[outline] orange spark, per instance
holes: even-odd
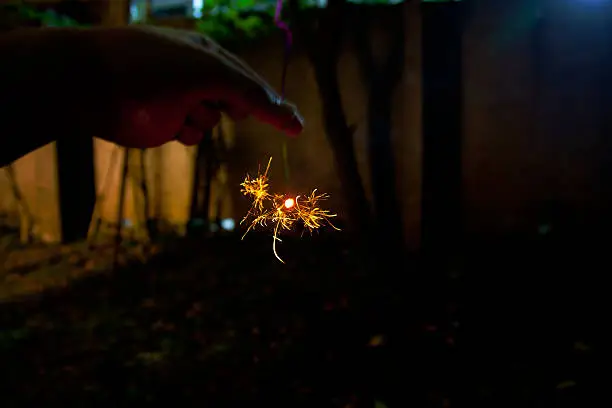
[[[329,220],[337,215],[322,209],[318,206],[320,201],[330,198],[327,194],[318,194],[316,189],[312,191],[310,195],[289,197],[279,194],[271,194],[269,190],[268,173],[272,159],[271,156],[264,174],[259,173],[256,178],[252,178],[247,174],[243,182],[241,192],[252,200],[251,207],[240,223],[251,221],[243,237],[251,230],[258,226],[267,227],[269,222],[274,224],[273,233],[273,253],[280,262],[285,263],[276,252],[276,242],[281,240],[278,236],[282,230],[291,230],[296,223],[301,223],[303,227],[311,232],[326,225],[338,230]]]

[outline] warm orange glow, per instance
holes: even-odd
[[[282,194],[270,194],[267,174],[269,170],[272,158],[270,158],[265,172],[252,179],[248,174],[244,179],[241,192],[252,199],[251,208],[241,222],[251,221],[243,237],[252,229],[258,226],[266,227],[269,222],[274,223],[273,238],[273,253],[280,262],[285,263],[278,255],[276,251],[276,241],[281,241],[278,235],[281,230],[291,230],[297,221],[301,221],[304,227],[311,232],[327,224],[338,231],[329,219],[337,215],[318,207],[319,202],[328,198],[328,194],[318,194],[316,189],[308,196],[298,196],[286,199]],[[285,211],[289,209],[293,211]]]
[[[251,179],[248,174],[241,185],[244,188],[240,191],[245,195],[251,197],[253,201],[252,206],[252,210],[263,211],[263,206],[264,202],[269,196],[268,189],[269,187],[267,174],[269,170],[272,158],[270,158],[264,174],[259,174],[257,178]]]

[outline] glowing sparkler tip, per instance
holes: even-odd
[[[242,193],[251,199],[251,208],[241,222],[241,224],[248,221],[249,225],[243,237],[251,230],[258,226],[265,227],[270,223],[274,225],[273,234],[273,250],[274,254],[280,262],[285,263],[278,255],[276,251],[276,241],[280,241],[278,236],[282,230],[291,230],[296,223],[300,223],[308,230],[312,232],[326,225],[338,230],[329,220],[337,215],[319,207],[319,202],[328,198],[328,194],[318,194],[316,189],[308,195],[287,198],[283,195],[270,193],[267,176],[272,158],[271,157],[264,173],[260,172],[256,178],[252,178],[247,175],[242,184]]]

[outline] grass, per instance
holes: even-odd
[[[287,256],[288,267],[281,265],[271,256],[268,238],[264,242],[254,238],[247,243],[233,237],[214,241],[184,242],[180,251],[158,257],[149,265],[133,265],[120,271],[112,278],[97,276],[75,282],[62,291],[20,303],[4,305],[2,340],[4,367],[11,367],[11,381],[4,384],[23,403],[65,403],[83,398],[100,402],[125,401],[148,403],[167,401],[168,396],[187,405],[195,392],[199,401],[256,400],[266,395],[307,401],[313,384],[330,375],[322,364],[327,358],[325,344],[337,344],[338,327],[319,321],[323,315],[348,314],[349,291],[342,290],[333,282],[342,276],[358,288],[360,272],[341,251],[327,243],[315,253],[311,243],[286,243],[286,247],[296,246]],[[364,348],[376,333],[352,333],[357,327],[352,327],[341,335]],[[301,374],[286,376],[292,367],[302,367]],[[329,399],[352,397],[340,394]],[[323,258],[330,264],[320,264]]]
[[[364,254],[354,253],[347,244],[333,237],[321,236],[299,241],[286,237],[280,249],[287,264],[282,266],[271,254],[269,237],[252,236],[241,242],[236,236],[207,240],[183,240],[144,263],[131,263],[111,276],[100,274],[76,280],[60,290],[0,306],[0,369],[5,370],[2,383],[3,407],[58,405],[83,406],[122,406],[127,404],[230,407],[260,404],[288,407],[422,407],[511,405],[516,406],[564,406],[573,401],[585,408],[583,393],[590,393],[596,383],[591,374],[597,350],[590,342],[570,337],[539,343],[538,334],[492,322],[490,331],[478,313],[468,313],[473,304],[440,279],[434,287],[423,287],[416,268],[366,268]],[[509,338],[494,338],[502,325]],[[522,336],[537,336],[529,341],[516,340]],[[479,338],[489,339],[486,345]]]
[[[75,281],[109,271],[113,266],[115,249],[114,245],[99,245],[93,248],[84,243],[62,246],[20,246],[9,251],[2,259],[3,266],[0,270],[0,304],[17,300],[28,296],[37,295],[49,290],[65,288]],[[155,246],[149,248],[142,245],[128,244],[119,248],[118,264],[124,264],[130,260],[143,262],[160,250]]]

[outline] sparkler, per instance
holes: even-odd
[[[278,254],[276,248],[276,241],[282,242],[278,235],[284,230],[291,230],[296,224],[300,224],[311,233],[325,226],[329,226],[338,231],[340,230],[331,223],[330,219],[338,215],[319,207],[320,202],[330,197],[324,193],[318,193],[316,188],[308,195],[298,195],[294,197],[270,192],[268,174],[273,157],[270,157],[266,169],[263,173],[259,172],[257,178],[252,178],[247,174],[243,182],[241,192],[252,200],[251,207],[241,222],[249,225],[242,239],[252,230],[259,226],[266,227],[273,224],[273,242],[272,247],[274,255],[281,263],[285,263]]]

